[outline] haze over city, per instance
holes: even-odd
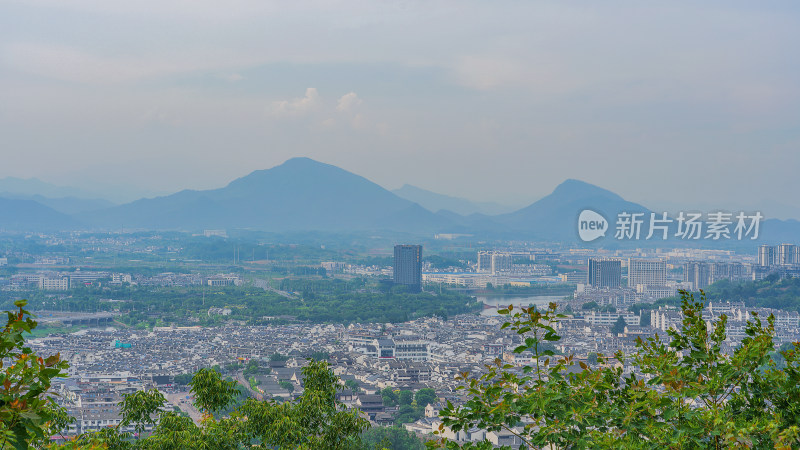
[[[0,318],[0,434],[0,449],[315,449],[326,450],[523,449],[800,448],[800,86],[800,5],[797,1],[605,2],[360,0],[139,0],[0,0]]]
[[[651,208],[762,208],[781,218],[799,218],[796,198],[771,199],[776,191],[797,191],[800,103],[798,49],[800,30],[795,2],[671,2],[660,6],[618,1],[595,4],[448,2],[231,2],[222,7],[213,2],[57,2],[44,0],[5,2],[0,8],[0,131],[3,159],[0,176],[29,177],[106,194],[117,202],[182,190],[217,188],[252,171],[273,167],[294,156],[306,156],[353,171],[391,190],[407,183],[444,194],[524,207],[570,177],[604,187]]]

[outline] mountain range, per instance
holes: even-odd
[[[68,201],[67,196],[57,200],[40,195],[0,194],[0,229],[14,231],[90,229],[100,230],[137,229],[198,231],[204,229],[246,229],[266,231],[361,231],[384,230],[418,234],[443,233],[467,233],[485,236],[510,237],[574,243],[577,239],[576,222],[579,211],[588,208],[604,215],[612,228],[618,212],[650,213],[645,206],[631,202],[608,190],[577,180],[565,180],[550,194],[524,208],[498,214],[476,212],[501,205],[476,205],[466,200],[437,194],[410,186],[392,192],[360,176],[337,167],[307,158],[293,158],[271,169],[257,170],[218,189],[204,190],[186,190],[170,195],[138,200],[118,206],[95,200]],[[800,221],[763,221],[763,230],[769,230],[773,241],[796,241],[800,233]]]
[[[293,158],[274,168],[256,171],[234,181],[222,188],[202,191],[186,190],[168,196],[138,200],[124,205],[92,212],[79,216],[84,222],[107,228],[190,229],[219,228],[239,228],[272,231],[299,230],[328,230],[333,231],[389,229],[398,230],[411,229],[422,232],[434,231],[447,225],[445,220],[415,203],[397,196],[369,180],[336,167],[306,158]]]

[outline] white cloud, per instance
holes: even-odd
[[[361,104],[362,100],[359,98],[355,92],[351,92],[342,96],[338,101],[336,109],[337,111],[344,112],[350,111]]]
[[[271,108],[271,112],[277,116],[300,116],[305,115],[317,109],[320,104],[320,98],[317,89],[312,87],[306,88],[305,97],[273,102]]]
[[[307,88],[306,92],[304,97],[288,100],[276,101],[271,104],[270,110],[273,116],[280,117],[306,118],[310,123],[323,129],[332,131],[338,128],[349,128],[360,131],[367,130],[375,128],[367,114],[359,110],[363,102],[354,91],[341,96],[334,106],[331,101],[325,101],[316,88]]]

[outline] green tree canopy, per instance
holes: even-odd
[[[485,374],[471,376],[467,372],[459,376],[469,400],[457,408],[449,403],[439,414],[443,421],[440,430],[460,431],[474,427],[511,433],[522,442],[522,448],[623,448],[627,449],[694,448],[800,448],[800,343],[782,354],[786,365],[781,371],[770,356],[774,351],[774,318],[750,317],[741,344],[728,354],[725,350],[727,316],[723,315],[709,326],[703,318],[704,294],[698,300],[684,290],[681,309],[683,317],[681,329],[637,342],[638,351],[630,359],[617,352],[614,363],[592,368],[570,356],[558,357],[550,350],[541,350],[542,344],[560,340],[553,326],[560,317],[553,303],[547,311],[510,308],[498,311],[511,319],[503,326],[519,333],[525,340],[514,352],[531,352],[534,360],[520,372],[498,360]],[[491,442],[467,443],[464,448],[491,448]],[[639,371],[625,375],[623,365],[635,365]],[[442,438],[438,444],[457,449],[458,444]],[[606,363],[606,356],[598,355],[598,362]]]
[[[56,404],[53,395],[50,391],[52,379],[66,375],[67,363],[57,354],[44,359],[38,356],[24,344],[24,334],[31,332],[37,325],[27,310],[23,309],[27,303],[24,299],[14,303],[18,310],[7,312],[7,322],[0,332],[0,361],[8,364],[0,364],[0,448],[26,449],[29,445],[38,446],[49,441],[50,435],[59,431],[68,421],[65,411]]]
[[[384,406],[397,406],[398,402],[398,398],[397,393],[394,392],[391,387],[387,387],[382,389],[380,393],[382,397]]]
[[[415,434],[400,426],[394,426],[392,427],[373,427],[362,433],[360,446],[356,447],[359,450],[373,450],[377,449],[384,450],[424,450],[425,446]]]
[[[398,394],[398,401],[399,405],[409,405],[412,403],[413,399],[413,395],[412,391],[408,390],[401,390]]]
[[[615,334],[617,334],[624,333],[626,325],[627,325],[623,317],[623,316],[620,315],[617,319],[614,324],[611,328],[611,332]]]
[[[418,406],[424,407],[437,401],[437,397],[434,389],[428,388],[424,388],[419,390],[415,394],[415,401]]]
[[[286,361],[291,358],[288,356],[282,355],[278,353],[274,353],[269,357],[270,361],[277,362],[281,362]]]

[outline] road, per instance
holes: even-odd
[[[168,401],[188,414],[193,421],[197,424],[199,424],[202,418],[202,414],[191,402],[191,400],[187,400],[186,397],[192,395],[188,392],[181,392],[179,393],[165,394]]]
[[[260,401],[264,398],[261,393],[250,388],[250,384],[248,380],[246,380],[241,371],[237,371],[236,375],[234,378],[237,382],[246,388],[249,392],[251,396]]]
[[[297,296],[291,294],[285,291],[279,290],[274,288],[270,286],[268,281],[264,280],[256,279],[253,281],[253,285],[260,288],[280,295],[285,297],[289,299],[297,299]]]

